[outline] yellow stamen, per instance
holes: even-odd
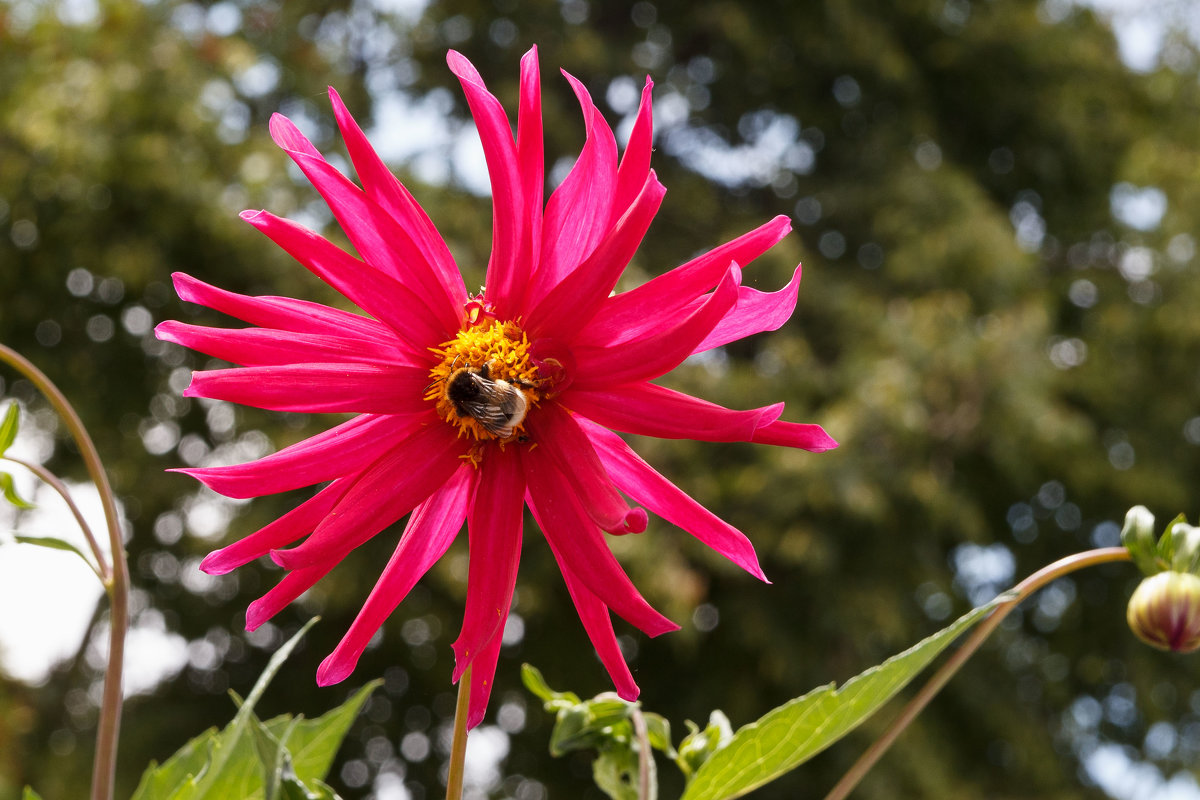
[[[530,344],[524,333],[517,324],[477,316],[478,324],[472,324],[476,320],[468,320],[467,326],[452,339],[430,350],[441,359],[430,372],[431,381],[425,393],[425,399],[435,403],[439,415],[456,428],[460,437],[471,439],[478,443],[494,440],[502,443],[523,437],[523,425],[517,425],[510,437],[502,439],[489,431],[473,417],[460,415],[448,396],[446,388],[451,376],[459,369],[478,370],[487,365],[488,379],[505,381],[521,391],[531,412],[543,396],[538,387],[541,378],[529,355]],[[477,466],[482,454],[474,446],[465,458]]]

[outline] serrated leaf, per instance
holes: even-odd
[[[34,504],[21,498],[16,491],[14,481],[11,475],[0,471],[0,492],[7,502],[20,509],[27,510],[37,508]]]
[[[15,401],[9,404],[2,421],[0,419],[0,456],[3,456],[6,451],[12,445],[16,438],[19,426],[20,410],[19,406]]]
[[[964,615],[951,625],[901,653],[851,679],[839,689],[831,682],[772,710],[758,720],[739,729],[725,747],[712,754],[685,789],[681,800],[725,800],[741,796],[800,765],[854,729],[902,688],[962,633],[988,614],[997,603],[1008,598],[1003,596]]]

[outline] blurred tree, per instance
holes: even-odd
[[[323,422],[197,403],[177,396],[197,358],[152,340],[153,321],[189,316],[167,288],[174,269],[241,292],[331,298],[234,217],[242,207],[265,207],[328,228],[329,216],[265,137],[267,116],[277,109],[297,119],[323,149],[338,151],[322,87],[334,82],[357,115],[408,159],[398,165],[470,274],[486,261],[489,212],[466,161],[454,161],[465,106],[443,59],[448,46],[463,51],[507,103],[515,100],[518,55],[537,42],[545,85],[548,163],[559,177],[583,138],[577,108],[558,66],[581,78],[615,122],[631,114],[645,73],[656,79],[657,170],[670,191],[629,278],[651,276],[782,212],[793,217],[798,232],[746,271],[752,285],[777,288],[800,259],[807,265],[797,316],[785,329],[699,360],[670,377],[674,384],[734,407],[787,399],[789,419],[821,421],[843,445],[822,457],[741,445],[635,442],[647,458],[755,541],[773,586],[761,586],[663,524],[614,543],[638,584],[685,629],[653,642],[634,632],[626,639],[646,705],[678,721],[722,706],[736,725],[817,684],[845,678],[903,648],[1016,577],[1068,552],[1112,541],[1129,504],[1195,517],[1200,438],[1195,220],[1200,217],[1196,51],[1186,38],[1169,36],[1152,71],[1124,67],[1109,26],[1087,9],[1060,2],[630,2],[444,0],[421,10],[394,3],[163,3],[101,2],[92,18],[72,19],[68,5],[0,4],[0,315],[0,339],[30,354],[77,400],[108,461],[129,518],[140,625],[165,627],[189,640],[189,666],[129,708],[120,764],[127,791],[143,765],[228,715],[224,689],[245,689],[281,636],[319,609],[325,617],[266,704],[315,714],[354,687],[318,691],[309,678],[357,609],[392,543],[379,536],[258,636],[240,634],[242,608],[278,578],[272,566],[249,567],[219,580],[197,579],[197,557],[279,513],[295,498],[226,504],[160,469],[211,457],[244,459],[297,440]],[[1200,704],[1191,664],[1144,649],[1123,629],[1130,570],[1056,583],[970,665],[858,791],[870,797],[1109,797],[1089,768],[1109,744],[1170,774],[1193,766],[1200,748]],[[350,683],[386,676],[335,772],[347,797],[402,779],[413,798],[437,797],[452,696],[448,682],[466,555],[457,547],[394,616]],[[530,536],[516,606],[525,634],[503,652],[491,717],[508,748],[494,796],[593,795],[586,762],[545,757],[546,720],[518,687],[517,663],[529,659],[557,686],[588,693],[607,688],[547,552]],[[93,709],[71,693],[98,675],[83,650],[44,687],[0,693],[0,732],[7,791],[29,781],[47,796],[78,796],[86,778]],[[820,797],[885,720],[756,797]],[[442,127],[422,154],[407,119],[434,111]],[[6,392],[30,401],[19,381]]]

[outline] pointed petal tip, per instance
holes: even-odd
[[[487,708],[470,709],[467,718],[467,729],[471,730],[478,726],[482,722]]]
[[[226,574],[236,568],[237,565],[228,563],[223,556],[223,551],[219,550],[209,554],[203,559],[198,567],[200,571],[210,575],[221,575]]]
[[[243,220],[253,223],[258,218],[267,213],[264,209],[246,209],[239,213],[239,217]]]
[[[246,624],[245,628],[247,632],[253,632],[269,619],[270,615],[265,613],[262,607],[261,600],[256,600],[249,605],[246,612]]]
[[[635,682],[627,686],[614,686],[619,697],[628,702],[633,702],[637,700],[640,695],[640,687]]]
[[[335,652],[326,657],[319,666],[316,675],[316,685],[323,687],[333,685],[344,681],[353,672],[356,662],[341,657]]]

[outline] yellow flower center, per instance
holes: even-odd
[[[441,360],[430,372],[431,381],[424,398],[435,403],[438,414],[457,429],[458,435],[480,444],[490,440],[504,442],[525,440],[523,425],[526,416],[543,397],[538,371],[530,356],[530,343],[517,323],[499,321],[484,317],[474,324],[469,324],[452,339],[431,350]],[[480,455],[478,446],[466,458],[477,464]]]

